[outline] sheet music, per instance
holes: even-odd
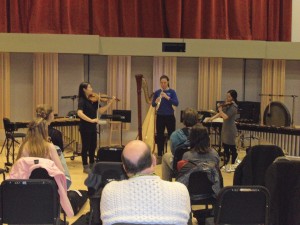
[[[212,117],[206,117],[203,122],[206,123],[211,123],[209,122],[214,123],[223,123],[224,119],[223,121],[223,118],[219,117],[220,118],[216,118],[212,121],[210,121],[208,120]]]

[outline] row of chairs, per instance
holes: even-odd
[[[269,212],[270,197],[267,189],[261,186],[231,186],[223,188],[216,199],[210,197],[206,199],[191,202],[192,205],[205,205],[207,210],[208,210],[209,205],[215,205],[215,224],[267,224]],[[90,186],[89,189],[94,191],[92,197],[90,197],[90,206],[91,210],[90,217],[90,221],[94,223],[99,223],[100,213],[100,205],[99,207],[101,192],[102,188],[111,180],[119,180],[126,179],[126,175],[120,162],[99,162],[95,164],[91,174],[98,175],[101,180],[96,183],[92,182],[91,184],[97,184],[97,187]],[[197,172],[191,176],[188,190],[191,195],[203,193],[212,193],[212,184],[205,181],[207,177],[206,175]],[[208,224],[214,220],[210,218],[207,221]],[[91,181],[94,180],[91,176]]]

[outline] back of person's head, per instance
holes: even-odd
[[[183,119],[183,124],[187,127],[191,127],[195,125],[196,123],[197,125],[198,119],[198,113],[195,109],[191,108],[186,108],[184,112]]]
[[[146,169],[150,168],[152,165],[152,156],[150,146],[143,142],[138,140],[136,140],[128,143],[125,147],[122,154],[122,160],[125,171],[129,174],[135,175],[140,173]]]
[[[78,96],[80,99],[81,97],[86,98],[86,95],[83,89],[87,89],[90,84],[89,82],[83,82],[79,85],[79,89]]]
[[[48,128],[47,121],[42,118],[37,118],[35,119],[29,123],[28,128],[27,134],[25,139],[20,147],[19,153],[17,159],[19,159],[22,155],[23,150],[25,145],[27,146],[26,148],[29,155],[29,156],[34,157],[39,157],[44,158],[49,156],[48,141]]]
[[[192,150],[197,152],[200,154],[204,154],[209,152],[210,150],[209,146],[210,144],[210,140],[208,132],[206,128],[199,124],[193,126],[190,132],[189,138],[190,142],[190,145]]]
[[[36,114],[37,118],[42,118],[46,120],[50,119],[49,118],[49,115],[53,112],[53,108],[49,105],[45,104],[41,104],[37,106],[36,109]]]

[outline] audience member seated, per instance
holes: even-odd
[[[189,139],[190,141],[191,150],[185,153],[184,154],[181,162],[182,164],[180,169],[179,167],[179,174],[177,180],[187,185],[188,185],[188,179],[190,174],[198,169],[205,168],[201,166],[204,162],[208,165],[213,168],[214,175],[213,181],[215,184],[216,190],[215,194],[218,194],[218,192],[223,186],[223,181],[221,172],[219,166],[220,159],[217,151],[210,147],[210,140],[208,132],[206,128],[199,124],[197,124],[191,128]],[[189,162],[190,166],[183,168],[185,164]]]
[[[62,164],[64,168],[66,179],[67,177],[67,186],[68,190],[71,185],[71,178],[69,170],[67,166],[65,158],[63,153],[64,149],[63,142],[62,133],[58,130],[52,127],[51,123],[54,119],[54,113],[52,108],[50,105],[42,104],[37,106],[36,110],[36,114],[37,118],[42,118],[46,120],[47,121],[48,129],[48,135],[50,139],[50,141],[54,144]]]
[[[187,225],[190,214],[190,199],[187,189],[183,184],[176,182],[161,181],[160,177],[154,174],[156,163],[156,158],[151,153],[150,147],[140,140],[135,140],[128,143],[125,147],[122,154],[122,160],[124,168],[129,178],[128,180],[118,181],[113,181],[109,183],[104,187],[101,198],[100,206],[102,223],[105,225],[120,223],[129,224],[162,224]]]
[[[171,152],[168,152],[163,155],[162,162],[162,179],[165,180],[170,181],[172,180],[173,166],[173,159],[175,152],[177,149],[190,146],[190,143],[188,138],[191,127],[195,125],[198,121],[198,112],[195,110],[191,108],[187,108],[184,113],[183,118],[183,123],[185,127],[181,129],[179,129],[173,132],[170,137],[170,144]]]
[[[55,147],[52,143],[48,142],[48,137],[47,124],[46,120],[45,120],[41,118],[37,118],[29,123],[28,128],[28,130],[25,139],[20,147],[17,158],[17,160],[23,157],[35,157],[51,159],[55,164],[63,173],[65,172]]]
[[[17,160],[14,164],[9,175],[9,179],[29,179],[31,174],[35,169],[42,168],[46,169],[49,175],[49,176],[53,177],[57,185],[60,198],[60,203],[63,209],[67,216],[74,216],[74,213],[72,207],[68,198],[67,193],[66,178],[64,174],[51,159],[41,158],[37,156],[38,157],[23,157]]]

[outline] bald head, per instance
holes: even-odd
[[[147,144],[142,141],[138,140],[133,140],[135,141],[130,141],[125,147],[122,154],[122,159],[125,169],[128,173],[135,174],[139,173],[152,166],[152,157],[150,148]]]

